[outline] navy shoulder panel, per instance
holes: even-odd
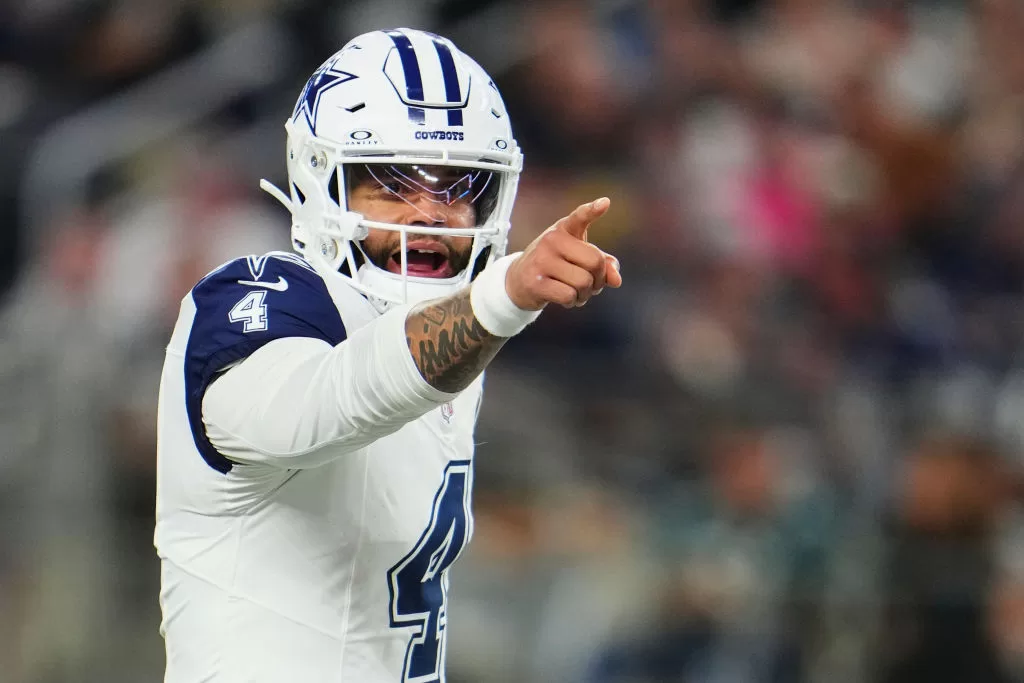
[[[272,340],[290,337],[310,337],[336,345],[346,339],[346,332],[339,313],[323,280],[309,264],[296,255],[278,251],[259,257],[252,256],[227,263],[201,280],[191,291],[196,311],[187,345],[184,363],[186,406],[194,441],[205,461],[217,471],[227,474],[233,463],[217,452],[207,438],[202,419],[202,403],[205,391],[216,374],[230,364],[245,358]]]

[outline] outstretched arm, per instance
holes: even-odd
[[[270,464],[289,469],[315,467],[391,433],[448,400],[471,384],[492,360],[504,343],[533,317],[523,312],[541,310],[548,302],[570,307],[581,305],[607,285],[617,287],[621,282],[615,260],[584,240],[587,224],[607,209],[607,199],[582,206],[536,239],[522,254],[506,257],[486,268],[468,290],[420,305],[392,310],[333,347],[320,340],[289,337],[270,342],[210,384],[203,399],[203,420],[209,440],[226,457],[237,462]]]
[[[508,339],[488,332],[476,317],[471,303],[470,290],[466,290],[449,297],[424,303],[413,309],[406,320],[407,342],[414,361],[424,379],[433,387],[441,391],[455,393],[467,387],[486,367]]]

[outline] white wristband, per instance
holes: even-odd
[[[483,327],[492,334],[499,337],[511,337],[520,332],[540,315],[542,310],[532,311],[518,308],[508,295],[505,284],[507,271],[513,262],[521,256],[521,252],[505,256],[490,264],[477,276],[472,285],[470,297],[474,315]]]

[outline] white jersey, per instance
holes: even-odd
[[[162,563],[162,628],[167,650],[166,683],[220,682],[389,683],[444,681],[447,571],[471,537],[472,439],[483,379],[456,396],[433,390],[419,375],[407,349],[404,328],[407,307],[379,315],[364,298],[341,281],[326,281],[296,255],[277,253],[230,262],[205,278],[186,296],[166,356],[159,402],[156,544]]]

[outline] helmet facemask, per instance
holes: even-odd
[[[497,205],[499,182],[494,172],[466,167],[411,164],[373,164],[351,163],[344,166],[337,185],[345,185],[344,195],[339,188],[332,198],[340,204],[366,216],[369,226],[393,235],[377,233],[355,244],[370,265],[397,275],[451,281],[472,265],[473,257],[467,243],[487,229],[489,219]]]

